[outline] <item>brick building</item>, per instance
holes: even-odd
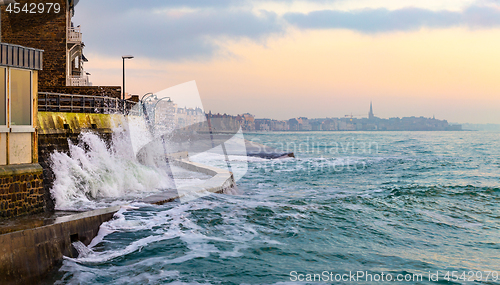
[[[121,86],[100,87],[95,87],[90,83],[88,74],[84,68],[84,64],[87,60],[83,53],[84,44],[80,25],[73,24],[72,20],[78,0],[53,0],[49,10],[49,3],[44,0],[17,0],[16,6],[20,10],[15,10],[13,5],[9,6],[2,6],[1,13],[1,40],[5,42],[44,50],[44,68],[39,74],[38,82],[40,91],[72,94],[93,95],[120,97]],[[37,8],[30,14],[31,8],[36,4]],[[43,7],[43,13],[39,13],[39,7]]]
[[[0,42],[0,49],[0,218],[12,217],[25,214],[41,212],[45,210],[44,195],[42,180],[42,167],[38,164],[37,119],[37,112],[38,76],[43,67],[42,61],[43,51],[39,49],[8,43]]]

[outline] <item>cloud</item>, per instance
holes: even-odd
[[[261,12],[257,14],[248,9],[230,8],[223,6],[231,4],[229,0],[215,1],[131,1],[125,0],[115,1],[98,1],[94,0],[80,3],[76,10],[75,25],[82,24],[83,37],[89,51],[114,56],[119,56],[123,54],[176,61],[189,59],[194,60],[210,59],[215,55],[224,52],[218,43],[230,40],[249,39],[257,42],[264,41],[271,35],[283,33],[284,27],[277,15],[271,12]],[[209,9],[184,10],[170,8],[177,5],[181,7],[184,2],[200,7],[213,2],[219,3]]]
[[[169,1],[161,0],[149,0],[145,1],[135,0],[108,0],[104,1],[94,0],[84,1],[80,1],[76,8],[77,12],[83,6],[90,7],[86,2],[90,2],[92,7],[96,10],[106,11],[121,12],[133,9],[171,8],[220,8],[245,5],[247,1],[231,0],[167,0]]]
[[[283,16],[290,24],[303,29],[349,29],[359,31],[365,33],[374,33],[398,31],[406,31],[417,30],[423,27],[436,28],[446,28],[456,26],[467,26],[471,28],[491,28],[500,26],[500,10],[494,7],[478,6],[472,6],[460,12],[448,11],[433,11],[417,8],[408,8],[396,10],[378,9],[367,9],[352,11],[343,11],[329,10],[315,11],[307,14],[297,13],[288,13]]]
[[[265,11],[255,12],[253,5],[264,0],[243,1],[239,0],[150,0],[146,1],[132,0],[86,0],[79,3],[76,8],[74,21],[76,25],[82,24],[83,37],[87,47],[85,51],[119,58],[123,54],[132,54],[137,57],[172,61],[199,60],[207,60],[229,53],[222,47],[226,42],[245,39],[256,42],[264,43],[271,37],[285,35],[288,23],[301,29],[349,29],[367,33],[374,33],[417,30],[423,27],[440,28],[464,25],[474,28],[495,27],[500,25],[500,9],[493,7],[474,6],[460,12],[450,11],[434,11],[418,8],[408,8],[396,10],[380,9],[367,9],[351,11],[325,10],[308,13],[288,13],[280,17],[277,13]],[[337,0],[311,0],[318,2],[334,2]],[[282,2],[286,0],[276,0],[273,2]]]

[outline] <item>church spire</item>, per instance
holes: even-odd
[[[374,117],[372,105],[372,101],[370,101],[370,110],[368,115],[369,119],[374,119]]]

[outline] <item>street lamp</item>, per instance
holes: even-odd
[[[147,100],[145,99],[148,99],[150,97],[155,97],[156,99],[156,95],[152,93],[148,93],[144,94],[140,100],[141,104]]]
[[[124,55],[126,56],[122,56],[123,64],[123,79],[122,92],[123,110],[124,115],[125,113],[125,59],[132,59],[135,57],[131,55]]]
[[[151,93],[145,93],[140,100],[141,112],[141,113],[145,115],[145,117],[149,122],[149,115],[146,108],[145,104],[146,100],[150,99],[154,99],[157,100],[157,96],[155,94]]]
[[[169,97],[164,97],[158,100],[157,101],[152,109],[153,111],[154,124],[156,124],[156,108],[159,102],[163,100],[168,98],[168,101],[166,102],[172,102],[171,98]]]
[[[171,98],[169,97],[164,97],[160,99],[156,102],[156,103],[153,108],[155,110],[157,105],[158,105],[159,102],[163,100],[168,98],[168,102],[172,102]]]

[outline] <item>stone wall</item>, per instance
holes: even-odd
[[[45,211],[44,195],[45,191],[43,187],[42,168],[37,164],[25,164],[21,165],[0,166],[0,218],[6,218],[29,214],[37,213]]]
[[[69,143],[78,144],[81,132],[94,132],[109,145],[112,139],[113,128],[124,123],[123,115],[71,113],[45,112],[38,112],[38,160],[43,169],[43,176],[44,198],[46,205],[46,211],[54,211],[54,203],[51,196],[50,191],[53,185],[54,177],[51,167],[50,155],[56,151],[65,153],[69,153]]]
[[[43,197],[47,211],[54,211],[54,202],[51,196],[50,191],[53,185],[54,179],[54,174],[51,168],[51,162],[50,157],[55,151],[65,153],[69,153],[69,143],[78,144],[78,139],[81,132],[74,132],[71,130],[53,134],[38,134],[38,140],[39,148],[38,146],[39,163],[43,169]],[[102,139],[108,144],[112,141],[112,133],[100,132],[96,131]],[[86,130],[89,131],[94,131],[96,130]]]
[[[77,143],[78,135],[80,135],[76,133],[66,132],[67,133],[53,134],[44,134],[38,135],[38,143],[39,145],[38,149],[39,163],[43,169],[43,197],[47,212],[48,211],[54,211],[54,203],[50,193],[50,189],[51,189],[53,185],[54,175],[51,169],[50,155],[56,151],[60,152],[69,153],[69,144],[68,140],[72,141],[73,143]]]
[[[83,86],[79,87],[75,86],[43,86],[39,88],[39,92],[47,92],[67,94],[85,95],[94,96],[99,96],[117,98],[121,98],[121,86]]]
[[[47,13],[27,13],[23,12],[17,13],[10,13],[6,11],[7,5],[1,6],[1,41],[7,43],[15,44],[44,50],[43,57],[43,70],[39,74],[39,80],[40,86],[66,86],[66,47],[67,43],[66,38],[67,21],[66,17],[66,0],[51,0],[50,3],[59,3],[61,6],[60,12],[56,14],[54,11]],[[16,0],[21,8],[27,3],[46,3],[46,0]]]
[[[107,208],[58,218],[51,224],[43,226],[9,233],[0,235],[0,284],[4,285],[15,284],[48,284],[42,277],[62,263],[63,256],[77,258],[77,253],[71,243],[79,240],[87,246],[97,234],[102,223],[113,218],[114,214],[121,208],[117,207]]]

